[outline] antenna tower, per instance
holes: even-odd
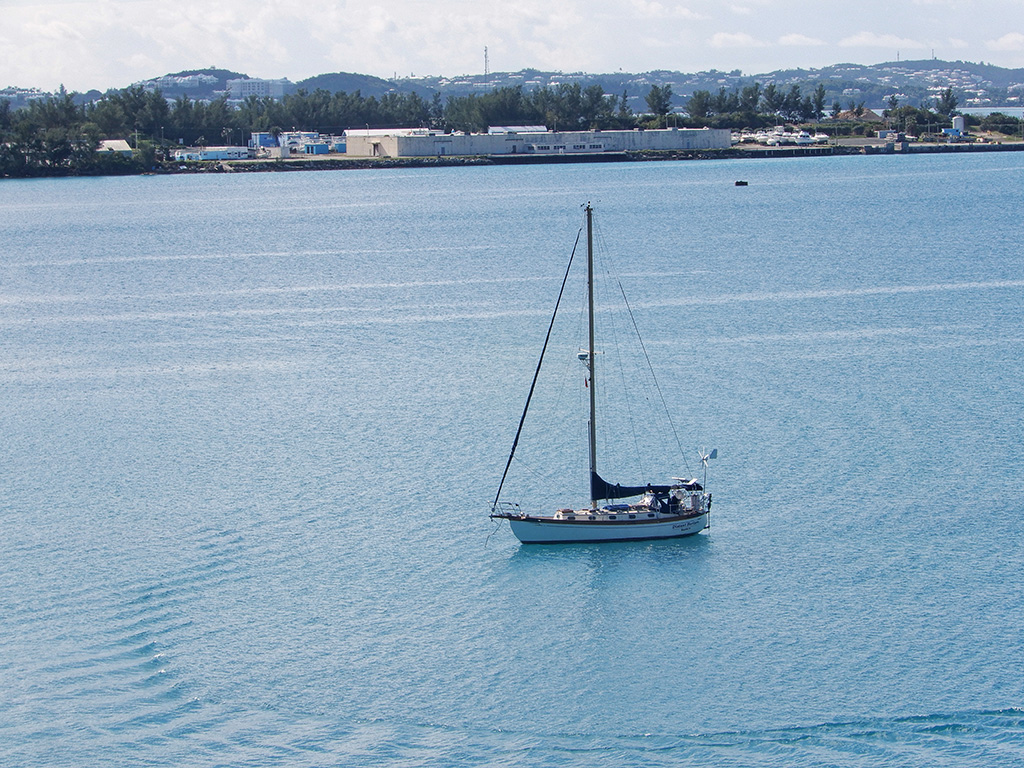
[[[485,84],[489,84],[489,64],[488,49],[485,45],[484,52],[484,70]]]

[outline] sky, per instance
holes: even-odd
[[[91,2],[63,2],[56,0],[0,0],[0,86],[36,87],[46,91],[121,88],[138,81],[184,70],[217,67],[261,78],[288,78],[294,82],[326,72],[352,72],[381,76],[454,76],[484,73],[486,48],[490,72],[534,69],[572,73],[738,70],[750,75],[786,68],[933,58],[982,62],[1013,68],[1024,67],[1024,0],[745,0],[375,0],[269,4],[231,0],[95,0]]]

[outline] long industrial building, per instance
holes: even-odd
[[[568,132],[521,130],[511,128],[482,134],[444,133],[424,129],[364,130],[355,129],[346,132],[346,155],[362,157],[395,157],[486,156],[509,155],[554,155],[655,150],[686,150],[727,148],[731,146],[730,131],[723,129],[694,129],[674,128],[651,130],[636,130]]]

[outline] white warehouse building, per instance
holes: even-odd
[[[626,130],[562,132],[505,129],[499,133],[478,134],[444,133],[424,129],[362,130],[356,129],[346,132],[346,154],[350,156],[371,157],[427,157],[450,156],[533,155],[556,155],[655,150],[685,150],[729,148],[731,144],[731,131],[724,129],[695,129],[669,128],[653,130]]]

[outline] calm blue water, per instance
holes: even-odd
[[[0,764],[16,766],[1024,766],[1024,349],[1023,154],[996,154],[0,182]],[[585,201],[597,206],[600,237],[614,256],[685,446],[715,446],[713,527],[708,534],[677,542],[525,548],[487,517]]]
[[[1024,107],[1014,106],[1002,106],[998,107],[974,108],[967,108],[961,111],[967,114],[985,116],[994,113],[999,113],[1019,118],[1024,118]]]

